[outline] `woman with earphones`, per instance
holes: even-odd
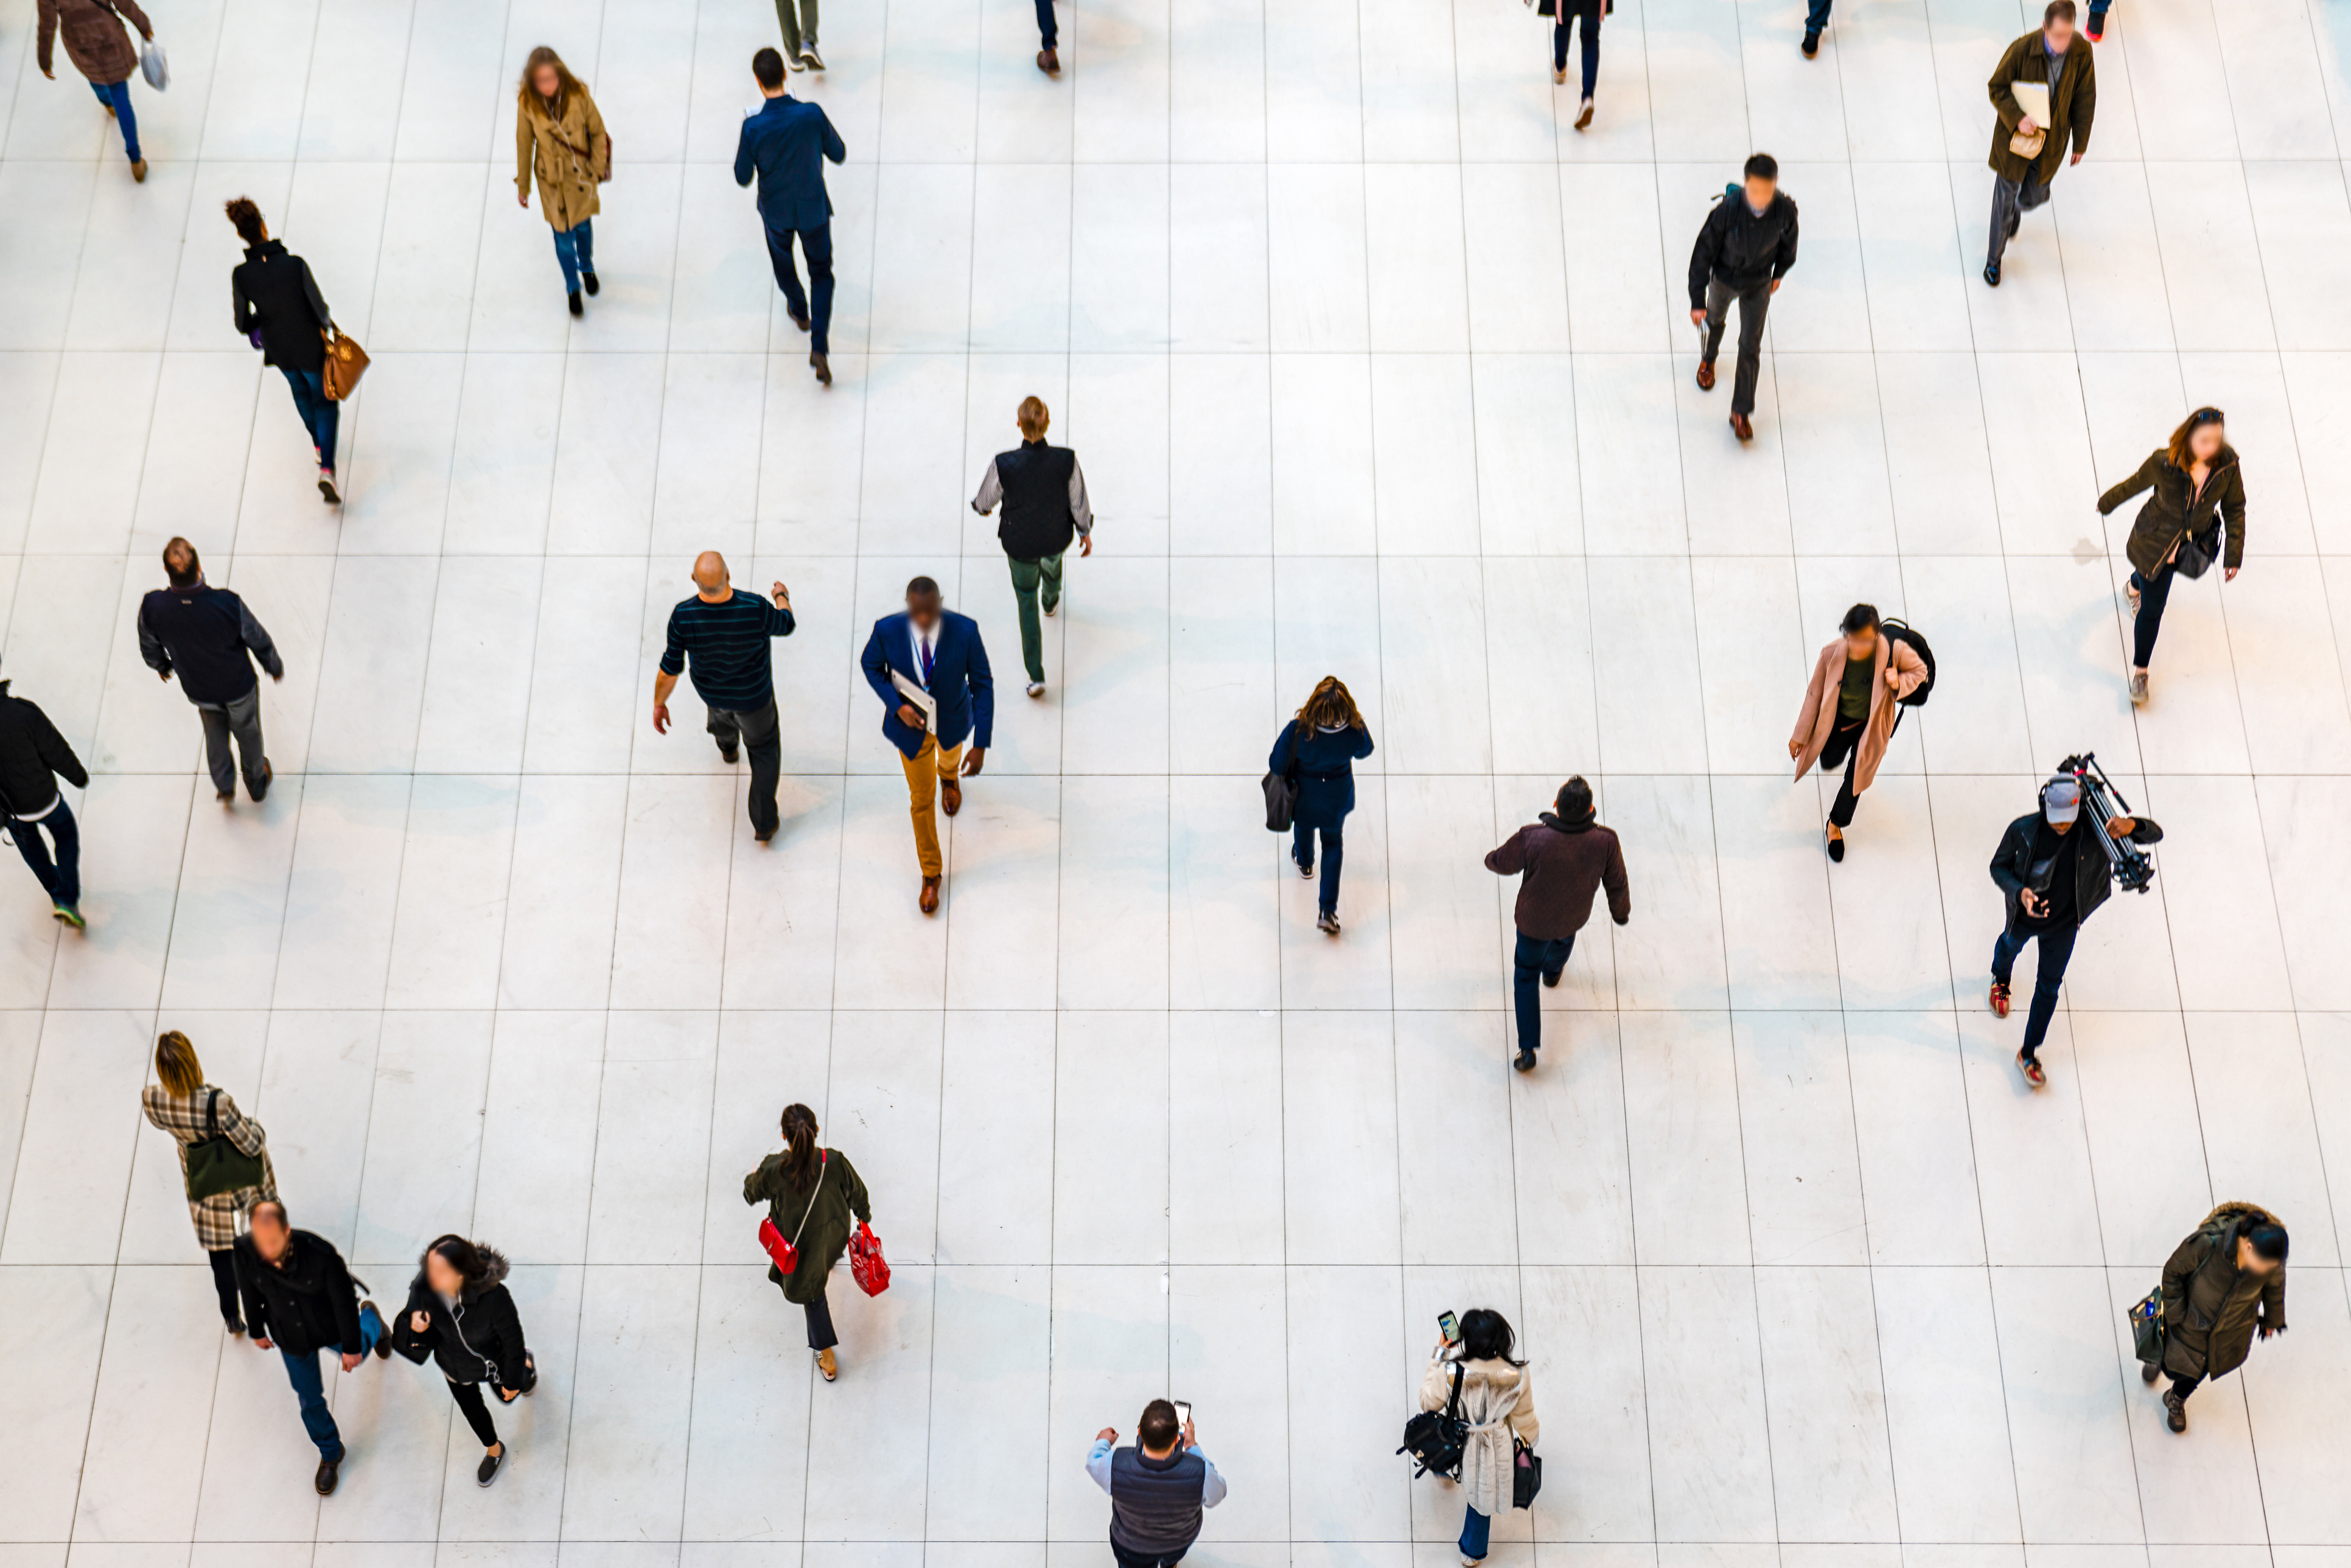
[[[2141,492],[2153,491],[2133,523],[2126,550],[2133,569],[2126,591],[2135,616],[2129,695],[2134,704],[2147,703],[2148,665],[2175,576],[2199,577],[2219,557],[2225,580],[2236,577],[2243,557],[2245,494],[2237,455],[2226,442],[2223,412],[2208,405],[2198,409],[2173,432],[2166,446],[2154,452],[2131,476],[2105,492],[2097,505],[2102,517]]]

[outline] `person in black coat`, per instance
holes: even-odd
[[[278,1349],[299,1402],[306,1430],[321,1453],[314,1484],[320,1496],[332,1494],[345,1450],[326,1396],[317,1354],[323,1349],[339,1350],[344,1373],[353,1372],[371,1352],[380,1357],[388,1355],[384,1323],[373,1301],[360,1299],[360,1287],[332,1244],[315,1233],[290,1228],[283,1203],[266,1197],[251,1206],[247,1232],[232,1246],[246,1324],[257,1349]]]
[[[144,594],[135,621],[142,660],[165,682],[178,674],[183,695],[199,709],[210,774],[221,804],[231,804],[240,767],[251,799],[257,804],[265,799],[273,776],[262,736],[256,658],[275,682],[283,679],[284,664],[271,639],[236,592],[207,584],[196,549],[185,538],[173,537],[161,555],[170,586]]]
[[[55,780],[60,775],[78,789],[89,786],[88,772],[43,710],[31,701],[9,695],[7,680],[0,679],[0,810],[5,810],[17,850],[52,900],[54,916],[78,930],[87,925],[79,911],[78,838],[77,821]]]
[[[1343,823],[1355,804],[1352,762],[1372,755],[1374,744],[1347,687],[1335,676],[1326,676],[1317,685],[1308,701],[1279,735],[1269,758],[1269,771],[1297,780],[1298,796],[1293,813],[1292,860],[1302,878],[1313,878],[1315,837],[1319,832],[1322,852],[1317,928],[1335,937],[1341,930],[1335,909],[1343,861]]]
[[[263,351],[266,363],[282,371],[317,454],[319,488],[327,504],[339,504],[335,468],[340,405],[328,395],[325,383],[326,339],[332,319],[306,261],[270,237],[256,204],[242,195],[225,204],[226,214],[246,245],[246,260],[232,271],[235,329]]]
[[[495,1387],[502,1403],[534,1391],[537,1376],[511,1294],[503,1282],[510,1267],[500,1251],[455,1235],[443,1235],[427,1248],[393,1333],[391,1346],[421,1365],[429,1356],[445,1377],[453,1398],[486,1449],[475,1474],[479,1486],[491,1485],[506,1454],[479,1389],[486,1384]]]
[[[2006,921],[1993,952],[1990,1005],[1998,1018],[2010,1016],[2010,975],[2027,941],[2039,941],[2038,974],[2018,1064],[2028,1084],[2038,1090],[2047,1080],[2036,1054],[2046,1035],[2081,923],[2106,900],[2112,891],[2113,865],[2103,849],[2074,830],[2081,812],[2083,785],[2074,774],[2062,772],[2042,787],[2040,809],[2011,822],[1988,869],[2005,896]],[[2106,832],[2144,846],[2161,841],[2162,830],[2150,819],[2116,815],[2108,819]]]
[[[1751,414],[1760,371],[1760,346],[1771,298],[1797,258],[1799,210],[1792,199],[1777,190],[1777,163],[1770,154],[1758,152],[1745,161],[1743,191],[1725,193],[1703,223],[1692,252],[1688,274],[1690,320],[1703,329],[1703,344],[1696,378],[1699,389],[1710,391],[1716,383],[1715,363],[1732,298],[1740,304],[1738,359],[1729,423],[1740,441],[1752,439]]]

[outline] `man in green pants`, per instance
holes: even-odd
[[[1040,398],[1025,397],[1016,414],[1023,444],[993,458],[971,506],[982,516],[1003,505],[998,537],[1007,554],[1018,605],[1028,696],[1040,697],[1045,688],[1039,611],[1041,586],[1043,614],[1053,615],[1061,598],[1063,556],[1074,536],[1081,555],[1091,555],[1092,517],[1082,475],[1073,451],[1045,443],[1050,414]]]
[[[796,70],[812,68],[822,72],[825,66],[818,52],[819,0],[776,0],[776,7],[784,41],[783,54],[790,68]]]

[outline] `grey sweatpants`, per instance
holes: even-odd
[[[257,682],[255,689],[225,704],[196,703],[204,730],[209,772],[218,793],[233,795],[241,762],[247,792],[256,802],[263,799],[269,784],[259,717],[259,689]],[[230,749],[233,738],[236,752],[234,759]]]

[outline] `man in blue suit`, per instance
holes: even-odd
[[[956,816],[961,805],[959,777],[979,775],[992,735],[994,706],[992,675],[976,621],[944,610],[936,581],[920,575],[907,584],[904,611],[877,620],[860,660],[866,679],[884,706],[883,733],[898,749],[910,791],[912,818],[923,877],[919,905],[925,915],[936,912],[944,871],[934,807],[935,794],[943,795],[946,815]],[[893,680],[893,674],[924,691],[936,706],[935,727]],[[968,758],[962,755],[967,737],[972,739]]]
[[[811,365],[820,382],[830,385],[829,328],[834,288],[829,222],[832,210],[824,184],[821,159],[839,164],[845,161],[845,146],[820,107],[791,99],[784,88],[786,67],[778,50],[764,47],[754,55],[753,71],[767,102],[743,122],[733,172],[738,186],[749,186],[756,172],[758,182],[758,203],[774,272],[793,321],[803,332],[812,332]],[[795,237],[808,264],[813,299],[813,319],[791,253]]]

